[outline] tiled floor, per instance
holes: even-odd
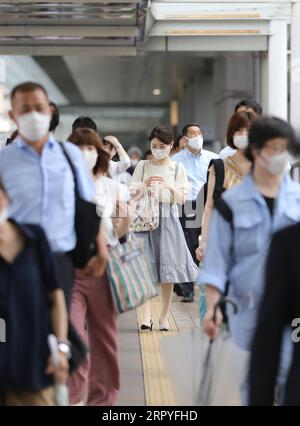
[[[195,393],[191,390],[199,385],[195,381],[194,367],[188,367],[197,364],[198,355],[193,350],[194,346],[190,346],[189,361],[184,358],[184,364],[177,372],[177,362],[180,350],[177,342],[184,342],[184,335],[189,335],[188,330],[199,328],[198,301],[198,291],[196,291],[195,301],[191,303],[181,303],[181,299],[174,294],[171,310],[170,321],[171,331],[167,333],[158,331],[158,320],[160,312],[160,297],[151,301],[151,307],[154,323],[153,331],[139,332],[140,318],[140,310],[122,314],[119,319],[121,354],[121,390],[118,405],[125,406],[131,405],[136,406],[140,405],[144,406],[159,405],[171,406],[176,405],[192,405],[192,396],[187,396]],[[239,405],[239,399],[238,394],[225,405]],[[189,371],[190,379],[184,374],[179,380],[184,371],[184,366]],[[184,389],[185,400],[182,399],[182,389]],[[183,338],[174,341],[179,334]],[[176,347],[170,355],[170,347]],[[178,377],[174,379],[174,371]],[[187,353],[184,348],[183,353]]]
[[[149,395],[157,392],[152,390],[155,385],[149,384],[149,374],[151,379],[156,376],[158,382],[162,372],[159,363],[156,364],[150,359],[147,364],[144,359],[146,371],[144,372],[141,352],[141,342],[146,339],[151,346],[152,344],[149,339],[155,339],[155,351],[159,352],[159,345],[156,340],[161,338],[161,333],[157,332],[153,332],[152,336],[141,336],[139,335],[137,314],[135,311],[122,314],[119,318],[120,339],[121,351],[121,390],[118,405],[146,405],[146,389],[148,399],[147,404],[153,398]],[[197,295],[193,303],[181,303],[179,298],[174,294],[171,311],[173,328],[180,332],[197,326],[199,322],[198,317],[198,310]],[[154,301],[155,312],[159,309],[159,301]],[[152,352],[152,359],[159,357],[160,359],[160,354]],[[151,374],[149,371],[149,362],[151,365]],[[165,382],[162,389],[167,389]],[[146,380],[146,387],[144,373],[147,375]],[[169,397],[172,403],[173,398]],[[164,336],[169,335],[166,332]]]
[[[146,405],[145,397],[143,372],[140,345],[140,341],[138,331],[138,326],[136,312],[129,312],[124,314],[119,317],[120,340],[121,354],[121,390],[118,405],[132,405],[137,406],[142,405]]]

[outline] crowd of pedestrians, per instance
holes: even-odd
[[[205,138],[200,123],[187,123],[175,142],[173,131],[160,124],[149,132],[148,143],[125,148],[115,135],[102,136],[92,117],[80,116],[75,120],[66,141],[57,141],[56,134],[60,119],[59,108],[51,102],[45,89],[37,83],[27,82],[12,89],[10,117],[17,127],[13,134],[1,143],[0,158],[0,317],[6,324],[6,342],[0,342],[0,405],[56,405],[57,401],[54,383],[67,385],[70,405],[113,405],[117,403],[120,389],[120,360],[115,289],[108,272],[112,250],[119,250],[123,265],[117,273],[120,278],[120,298],[129,299],[131,294],[126,285],[138,280],[143,296],[141,304],[142,320],[140,332],[151,333],[154,327],[165,333],[170,330],[169,316],[174,289],[186,304],[194,301],[196,285],[205,291],[205,312],[201,326],[210,339],[217,339],[222,322],[226,322],[233,340],[244,353],[247,361],[244,373],[240,380],[240,399],[242,404],[299,404],[299,353],[293,328],[294,320],[300,317],[299,274],[297,267],[300,213],[300,185],[290,177],[292,158],[300,151],[293,128],[285,121],[275,117],[264,116],[261,106],[253,100],[243,100],[237,104],[228,122],[226,138],[227,145],[219,154],[205,148]],[[142,254],[161,296],[160,324],[154,324],[150,300],[146,295],[147,276],[141,262],[139,271],[128,264]],[[237,313],[218,308],[215,315],[215,307],[225,295],[237,306]],[[58,359],[54,364],[48,345],[51,333],[57,341]],[[142,253],[132,249],[133,241],[142,242]]]

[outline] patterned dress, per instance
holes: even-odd
[[[223,187],[227,190],[239,183],[240,183],[244,176],[241,170],[237,164],[232,158],[233,157],[228,157],[223,160],[224,162],[224,182]]]

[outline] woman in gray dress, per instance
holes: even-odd
[[[187,246],[179,218],[179,206],[184,204],[188,190],[188,181],[184,166],[171,160],[170,155],[173,145],[172,131],[162,126],[158,126],[152,130],[149,136],[150,148],[153,155],[153,160],[140,161],[136,168],[131,181],[130,188],[135,199],[141,199],[147,190],[159,199],[159,224],[157,228],[151,231],[135,232],[136,237],[144,239],[146,253],[156,281],[161,283],[162,307],[159,325],[160,331],[169,331],[168,315],[172,297],[174,282],[191,282],[196,281],[198,269],[194,262]],[[142,329],[152,330],[153,324],[149,301],[143,307],[143,322]]]

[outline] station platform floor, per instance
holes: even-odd
[[[119,316],[120,347],[121,357],[121,390],[117,406],[170,406],[183,405],[178,399],[178,393],[176,393],[174,381],[170,375],[170,369],[166,368],[168,358],[162,350],[163,341],[170,336],[178,336],[192,329],[196,329],[200,327],[198,308],[199,291],[197,287],[195,293],[195,298],[193,303],[182,303],[180,298],[174,292],[169,319],[171,328],[169,332],[163,332],[159,331],[158,325],[160,310],[160,296],[151,300],[151,308],[154,324],[152,332],[148,331],[140,331],[141,319],[141,314],[140,310],[128,312]],[[227,405],[240,405],[238,395]]]
[[[198,302],[199,293],[197,288],[194,303],[182,303],[180,298],[174,292],[169,320],[171,328],[169,332],[161,332],[158,328],[158,324],[160,309],[160,298],[159,296],[151,301],[151,307],[154,324],[152,332],[148,331],[140,331],[141,319],[140,310],[130,312],[120,315],[119,320],[121,355],[121,391],[118,403],[117,405],[125,406],[132,405],[136,406],[173,405],[177,405],[176,397],[172,383],[165,365],[165,358],[161,351],[161,344],[162,340],[171,335],[175,336],[179,333],[191,328],[199,327]]]

